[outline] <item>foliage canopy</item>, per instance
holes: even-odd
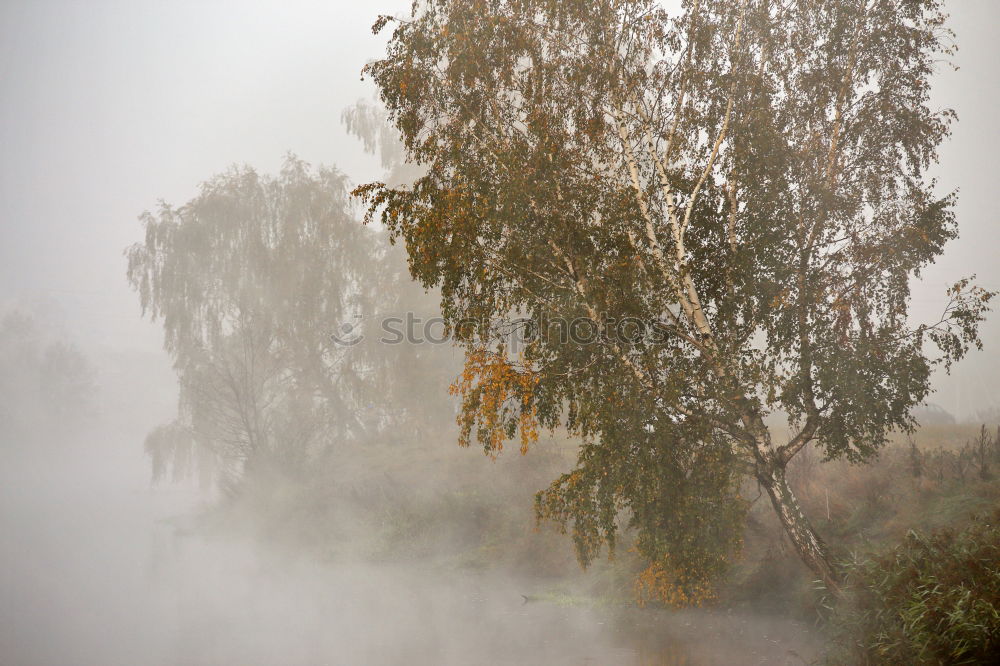
[[[832,586],[836,576],[784,477],[785,464],[814,439],[828,456],[865,460],[885,444],[887,430],[912,428],[911,409],[927,396],[932,367],[949,364],[980,343],[976,332],[991,295],[961,280],[939,322],[913,327],[908,320],[911,281],[957,234],[952,194],[939,195],[926,175],[954,115],[929,105],[930,80],[941,57],[952,49],[941,0],[685,0],[677,14],[650,0],[417,0],[408,18],[381,17],[373,29],[395,25],[385,58],[367,66],[411,159],[427,170],[410,188],[371,183],[355,191],[395,237],[405,240],[414,277],[442,289],[442,309],[469,351],[472,372],[486,352],[511,368],[464,384],[464,422],[488,451],[535,419],[545,425],[565,424],[588,439],[578,472],[591,481],[581,487],[563,478],[540,501],[559,518],[577,523],[585,559],[594,540],[595,516],[606,527],[622,504],[644,521],[642,494],[677,460],[684,477],[720,436],[767,491],[792,541],[805,561]],[[569,344],[548,332],[549,322],[582,318],[601,323],[598,344]],[[518,359],[497,338],[522,316],[533,322],[537,336]],[[667,335],[622,337],[614,328],[619,321],[639,321]],[[763,420],[770,414],[786,414],[793,435],[778,443]]]
[[[387,369],[400,365],[403,353],[415,371],[428,363],[417,359],[418,352],[404,345],[334,344],[330,334],[344,334],[344,326],[359,328],[342,336],[361,340],[357,314],[387,312],[400,308],[409,280],[379,235],[356,224],[344,175],[332,168],[315,169],[290,156],[277,177],[262,175],[249,168],[235,168],[206,182],[198,196],[180,208],[162,204],[158,212],[142,215],[147,238],[128,250],[128,278],[140,297],[144,311],[164,324],[166,349],[174,359],[182,388],[179,421],[152,432],[146,443],[157,475],[188,470],[205,453],[221,467],[222,480],[231,487],[255,464],[300,473],[331,454],[341,444],[384,433],[388,426],[406,417],[410,382],[384,382]]]

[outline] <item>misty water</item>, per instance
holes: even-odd
[[[450,573],[431,564],[409,566],[321,562],[242,537],[207,537],[189,529],[191,516],[202,501],[197,491],[175,487],[150,488],[144,459],[132,448],[97,438],[68,446],[5,447],[0,467],[0,646],[6,664],[545,664],[800,664],[816,651],[807,624],[720,612],[687,612],[666,616],[658,612],[622,611],[523,601],[530,585],[495,574]]]

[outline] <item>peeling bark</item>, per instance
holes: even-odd
[[[829,558],[825,545],[799,506],[798,501],[787,481],[785,465],[781,463],[758,462],[756,478],[767,493],[774,509],[791,543],[802,560],[819,578],[836,597],[842,596],[837,573]]]

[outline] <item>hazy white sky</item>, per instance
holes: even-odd
[[[158,349],[160,336],[154,328],[139,323],[137,302],[125,284],[122,250],[141,236],[137,216],[161,198],[180,204],[193,196],[198,182],[238,161],[272,172],[289,149],[309,161],[336,164],[359,182],[377,175],[378,168],[344,132],[339,120],[341,109],[373,91],[358,75],[363,63],[379,55],[384,39],[372,36],[369,28],[377,14],[403,11],[406,0],[382,0],[369,4],[338,0],[161,2],[0,0],[0,305],[44,299],[55,303],[83,343]],[[958,33],[960,72],[943,71],[937,85],[937,104],[955,107],[961,116],[952,141],[944,148],[939,176],[945,188],[962,187],[959,213],[964,236],[928,275],[916,305],[931,312],[945,284],[975,271],[985,286],[1000,290],[1000,224],[994,166],[1000,144],[995,117],[1000,79],[1000,48],[994,35],[1000,14],[997,0],[952,0],[953,27]],[[952,411],[969,412],[1000,402],[1000,313],[984,331],[988,350],[965,361],[951,378],[940,380],[941,394],[933,399]]]
[[[382,41],[371,34],[370,26],[379,11],[396,11],[406,4],[397,0],[380,3],[386,9],[357,2],[138,2],[5,0],[0,15],[0,301],[43,298],[57,302],[81,336],[123,342],[138,334],[158,347],[159,341],[137,325],[137,302],[125,286],[122,249],[140,237],[137,215],[161,199],[180,204],[192,197],[199,182],[237,161],[272,171],[289,150],[310,161],[336,164],[359,180],[376,175],[376,165],[362,154],[357,142],[342,132],[340,110],[374,89],[360,81],[360,67],[380,53]]]

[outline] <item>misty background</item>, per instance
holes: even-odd
[[[339,121],[344,108],[374,93],[360,78],[361,66],[380,55],[387,35],[372,36],[374,17],[408,10],[408,1],[352,2],[69,2],[1,0],[0,5],[0,316],[15,308],[34,316],[44,340],[70,340],[94,367],[92,394],[98,426],[71,447],[41,452],[0,440],[0,655],[14,655],[16,663],[249,663],[318,663],[326,648],[339,648],[346,663],[393,662],[405,656],[433,655],[453,618],[471,610],[503,618],[508,631],[521,635],[538,662],[555,660],[537,626],[555,627],[552,635],[602,634],[602,619],[552,609],[521,611],[517,589],[497,594],[503,583],[455,580],[427,595],[404,571],[354,572],[325,580],[317,594],[315,565],[306,561],[278,571],[242,546],[225,543],[176,550],[174,518],[206,500],[192,485],[152,487],[142,438],[176,412],[177,382],[162,346],[162,327],[140,318],[139,304],[125,279],[124,249],[142,237],[138,214],[164,200],[178,205],[194,196],[201,181],[237,162],[274,174],[288,151],[313,164],[335,165],[357,184],[379,178],[381,167]],[[986,289],[1000,290],[1000,221],[994,163],[1000,147],[994,110],[1000,98],[1000,68],[995,35],[1000,5],[993,0],[951,0],[959,71],[943,68],[934,89],[936,105],[955,108],[959,117],[936,170],[943,191],[961,188],[957,212],[961,235],[916,288],[914,314],[936,321],[947,285],[972,272]],[[986,350],[972,352],[947,375],[935,375],[933,401],[964,422],[1000,405],[1000,317],[993,315],[981,329]],[[364,646],[342,651],[376,616],[397,642],[391,647]],[[564,658],[598,655],[620,659],[621,645],[597,637]],[[452,643],[455,664],[482,645],[483,633]],[[353,624],[331,600],[346,598],[360,606]],[[247,639],[246,628],[265,624],[282,630]],[[372,600],[389,593],[400,600],[388,612]],[[205,575],[192,581],[182,573],[195,561]],[[429,634],[406,624],[414,615],[425,617]],[[712,629],[725,635],[742,621]],[[110,628],[124,637],[109,646]]]
[[[191,198],[202,180],[234,163],[248,164],[265,173],[275,172],[288,150],[310,163],[335,165],[358,184],[379,176],[378,164],[340,124],[341,110],[361,98],[372,98],[374,88],[359,79],[362,65],[379,56],[387,35],[373,36],[369,28],[377,15],[404,12],[410,3],[392,0],[371,4],[344,2],[62,2],[4,0],[0,8],[0,303],[46,308],[89,352],[144,356],[153,367],[159,358],[167,378],[159,328],[139,319],[137,302],[124,280],[123,249],[141,236],[137,215],[162,199],[176,204]],[[973,272],[985,288],[1000,289],[1000,220],[993,163],[1000,148],[994,109],[1000,98],[1000,75],[994,31],[1000,16],[1000,5],[990,0],[953,0],[949,6],[960,49],[954,61],[959,71],[943,68],[935,85],[936,105],[954,107],[959,117],[952,139],[944,145],[937,174],[943,191],[960,187],[958,216],[961,234],[917,289],[915,313],[940,314],[945,286]],[[933,400],[962,420],[998,404],[1000,349],[1000,322],[995,316],[982,329],[986,350],[969,354],[948,376],[937,375]]]

